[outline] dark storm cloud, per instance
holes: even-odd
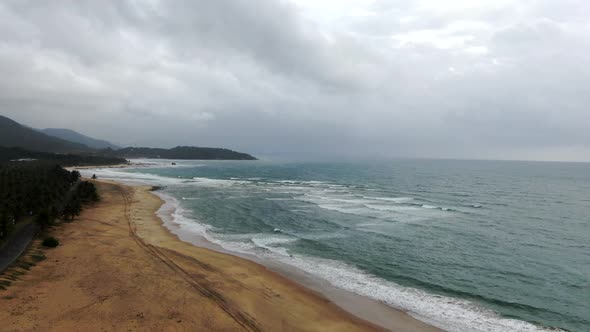
[[[236,0],[196,1],[112,1],[93,2],[71,1],[4,1],[0,5],[0,113],[36,127],[67,127],[124,144],[167,146],[180,144],[225,146],[257,153],[308,156],[411,156],[509,158],[588,159],[590,140],[585,124],[590,122],[590,76],[589,5],[582,1],[528,1],[432,1],[316,1]]]

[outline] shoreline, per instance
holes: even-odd
[[[347,318],[366,326],[360,329],[363,331],[379,331],[383,329],[393,331],[441,331],[437,329],[423,329],[420,325],[424,323],[417,321],[418,325],[407,325],[405,321],[388,327],[367,319],[361,315],[357,315],[348,310],[332,300],[323,296],[324,294],[317,289],[311,288],[290,277],[285,271],[276,270],[264,264],[254,256],[230,251],[203,238],[199,241],[188,241],[184,240],[168,226],[174,227],[175,223],[171,219],[167,220],[163,219],[160,212],[167,202],[155,191],[151,191],[151,186],[133,185],[127,185],[113,180],[113,184],[121,186],[128,186],[140,191],[143,194],[147,194],[155,198],[159,201],[159,205],[150,211],[152,217],[152,221],[156,225],[150,225],[165,233],[167,237],[172,238],[176,245],[186,244],[204,251],[209,255],[217,254],[231,257],[233,264],[250,265],[254,265],[258,273],[258,277],[268,274],[271,278],[278,278],[294,291],[309,296],[322,303],[322,307],[335,307],[328,310],[335,310],[339,315],[343,315],[340,319]],[[155,241],[157,244],[158,239],[151,236],[145,224],[138,224],[137,232],[139,236],[148,241]],[[320,324],[316,327],[321,330],[331,330],[327,326],[325,327]],[[395,314],[407,315],[404,312],[400,312]],[[363,298],[364,300],[373,301],[372,299]],[[353,297],[361,297],[354,293]],[[384,304],[374,303],[381,306],[385,306]],[[281,312],[284,316],[287,312]],[[392,308],[387,307],[389,309],[396,310]],[[408,318],[413,319],[409,315]]]
[[[220,244],[215,243],[204,237],[197,234],[182,231],[180,225],[173,221],[174,208],[164,211],[166,205],[174,205],[171,201],[177,199],[159,191],[146,190],[147,192],[161,201],[160,205],[153,213],[154,217],[159,221],[161,228],[167,232],[177,240],[208,250],[233,256],[261,266],[306,289],[315,293],[320,297],[330,301],[349,314],[391,331],[417,331],[436,332],[444,330],[430,323],[428,317],[417,317],[402,308],[397,308],[367,296],[358,294],[352,291],[332,285],[331,282],[301,269],[283,262],[225,248]],[[73,169],[85,170],[97,168],[102,169],[112,169],[142,167],[150,167],[151,163],[137,163],[131,162],[126,164],[92,167],[74,167]],[[119,179],[99,180],[98,181],[139,188],[152,186],[139,181]]]
[[[375,299],[333,285],[328,281],[320,277],[309,273],[297,267],[278,261],[224,248],[219,244],[212,242],[204,237],[197,234],[182,231],[180,225],[173,221],[173,209],[164,212],[163,210],[167,204],[174,205],[169,200],[175,200],[173,197],[161,192],[148,190],[147,192],[161,201],[160,206],[154,211],[153,215],[159,221],[161,228],[167,232],[177,240],[197,247],[232,256],[259,265],[268,270],[281,276],[301,287],[314,293],[318,296],[333,303],[348,314],[364,320],[390,331],[415,331],[436,332],[444,330],[429,323],[428,317],[417,317],[412,315],[404,309],[394,307]],[[97,180],[114,184],[139,188],[152,186],[139,181],[119,179],[99,180]],[[150,163],[131,163],[127,164],[93,167],[77,167],[72,169],[86,170],[96,168],[103,169],[116,168],[150,167]]]
[[[308,273],[298,268],[279,261],[268,259],[245,253],[228,250],[219,244],[212,242],[200,235],[183,232],[179,224],[175,223],[172,215],[174,207],[166,205],[174,205],[169,201],[172,197],[157,191],[149,191],[149,193],[157,197],[162,201],[162,205],[155,213],[160,220],[162,228],[181,241],[188,243],[194,246],[240,258],[259,265],[289,280],[331,302],[351,315],[367,321],[389,331],[419,331],[434,332],[443,330],[418,319],[412,316],[404,310],[392,307],[377,300],[334,286],[328,281]]]
[[[96,181],[102,200],[93,206],[87,207],[74,222],[61,225],[50,232],[60,240],[60,246],[45,251],[46,259],[19,277],[4,291],[0,292],[0,318],[5,330],[122,330],[170,330],[319,331],[383,331],[381,327],[353,315],[317,293],[257,263],[232,255],[217,252],[184,242],[166,228],[155,213],[162,205],[162,200],[151,192],[149,186],[126,186],[116,182]],[[395,331],[424,331],[420,328],[396,328]]]

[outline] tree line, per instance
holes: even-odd
[[[28,162],[16,162],[0,163],[0,239],[6,238],[17,223],[27,217],[32,218],[43,227],[51,226],[57,219],[70,220],[80,213],[83,205],[98,200],[99,196],[93,183],[80,180],[80,173],[76,171],[69,171],[54,163],[39,161],[30,161]]]
[[[116,150],[108,149],[101,150],[100,153],[105,156],[113,156],[123,158],[152,158],[175,159],[209,160],[256,160],[256,158],[248,154],[222,148],[188,147],[190,146],[179,146],[169,149],[157,148],[135,147],[129,147]]]
[[[80,166],[103,165],[123,164],[127,163],[127,160],[114,156],[108,156],[97,154],[62,154],[43,152],[30,151],[17,147],[0,147],[0,162],[7,162],[12,160],[25,159],[31,159],[48,161],[65,166]]]

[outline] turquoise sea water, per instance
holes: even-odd
[[[168,161],[154,161],[152,166],[120,170],[115,169],[93,170],[102,178],[123,179],[166,186],[162,193],[176,205],[175,220],[183,231],[196,233],[231,250],[244,252],[283,262],[324,279],[337,286],[409,311],[416,317],[450,331],[538,331],[551,327],[572,331],[590,331],[590,164],[574,163],[419,160],[399,160],[384,162],[332,163],[296,163],[257,161],[176,161],[178,165],[172,167]]]

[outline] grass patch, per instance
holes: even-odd
[[[6,287],[10,286],[11,282],[8,280],[0,280],[0,288],[5,289],[6,289]]]
[[[31,267],[35,265],[34,263],[25,261],[20,261],[22,262],[17,262],[16,266],[25,270],[30,270]]]
[[[46,259],[46,256],[42,254],[34,254],[32,255],[31,256],[32,260],[36,262],[38,262],[42,261]]]

